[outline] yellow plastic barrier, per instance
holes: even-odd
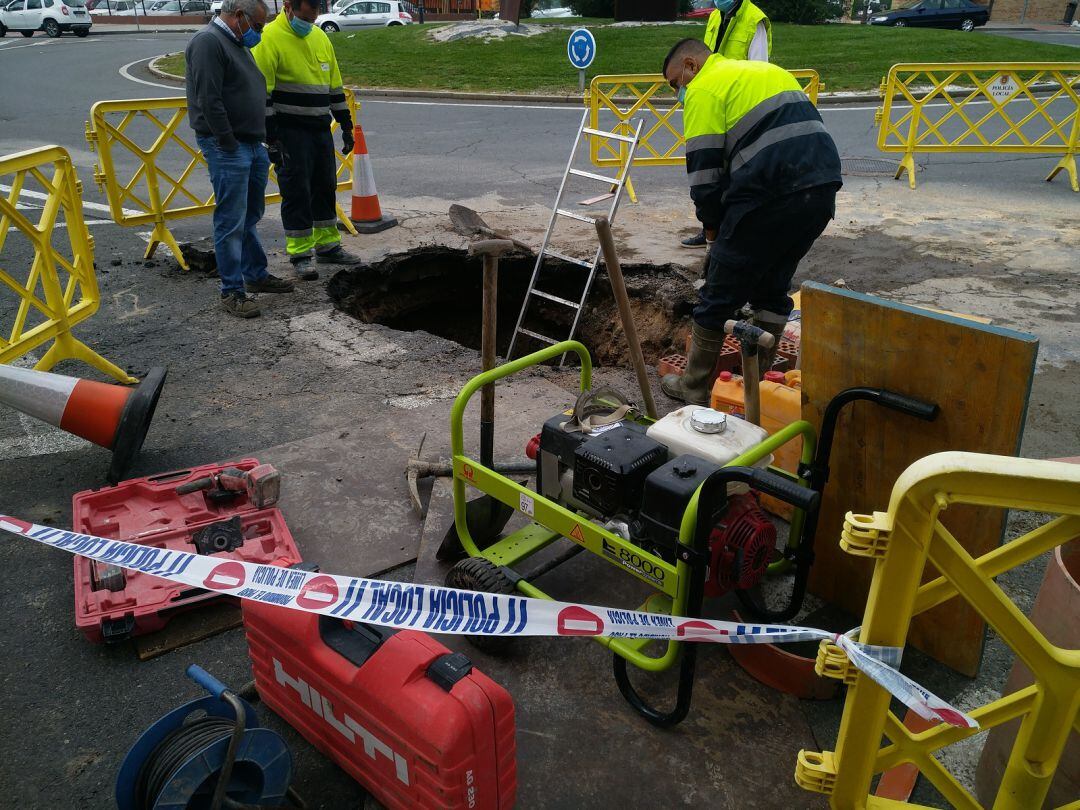
[[[969,602],[1035,675],[1035,684],[977,707],[963,707],[982,727],[970,729],[941,724],[913,734],[889,709],[891,695],[852,667],[837,646],[823,643],[818,659],[818,672],[849,684],[835,753],[801,751],[794,778],[805,789],[828,794],[833,809],[913,807],[869,795],[873,776],[903,763],[913,763],[953,807],[975,810],[981,806],[934,755],[937,750],[1015,718],[1023,718],[993,806],[997,810],[1042,807],[1071,729],[1080,729],[1080,651],[1054,647],[996,584],[994,578],[1080,535],[1080,465],[954,452],[929,456],[910,466],[895,483],[887,512],[846,516],[841,545],[847,552],[871,558],[875,569],[860,638],[864,643],[903,647],[912,616],[959,596]],[[975,560],[939,520],[940,514],[958,504],[1034,511],[1058,517]],[[940,576],[920,585],[928,561]]]
[[[101,303],[94,266],[93,243],[84,221],[80,184],[68,152],[60,146],[48,146],[0,157],[0,182],[5,192],[0,192],[0,326],[0,363],[7,363],[52,340],[52,344],[34,368],[45,372],[64,359],[79,359],[122,382],[133,383],[138,381],[72,336],[72,327],[94,314]],[[14,316],[9,330],[6,323],[10,314]],[[25,273],[16,267],[28,266]]]
[[[100,157],[93,176],[97,185],[106,194],[114,222],[123,226],[153,225],[145,257],[150,258],[160,244],[166,244],[183,269],[188,269],[177,244],[166,223],[172,220],[204,215],[213,211],[214,203],[205,160],[197,146],[187,140],[192,134],[187,125],[187,107],[185,98],[160,98],[96,102],[91,109],[90,120],[86,122],[86,139]],[[352,156],[336,152],[338,160],[338,191],[349,191],[352,187]],[[280,202],[276,177],[272,167],[266,203]],[[357,233],[339,204],[337,208],[339,218],[351,234]],[[353,94],[346,88],[347,100],[355,121],[358,109]],[[339,128],[335,120],[331,127],[334,132]]]
[[[624,134],[633,134],[630,119],[646,118],[634,161],[634,166],[654,166],[685,165],[685,157],[682,151],[686,141],[680,127],[673,118],[681,107],[662,74],[596,75],[583,98],[590,110],[589,127]],[[590,159],[596,167],[617,167],[623,164],[623,154],[628,144],[597,136],[590,136]],[[796,70],[791,72],[800,82],[812,102],[816,104],[819,92],[824,87],[816,70]],[[611,123],[607,116],[614,116],[615,124]]]
[[[1080,63],[957,63],[899,64],[892,67],[880,88],[884,101],[876,116],[879,150],[904,154],[896,173],[897,180],[906,169],[911,189],[915,188],[914,153],[987,153],[1063,155],[1046,180],[1051,181],[1061,170],[1068,173],[1073,191],[1080,191],[1075,156],[1080,148]]]

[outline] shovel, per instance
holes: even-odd
[[[492,239],[473,242],[469,248],[469,254],[483,256],[482,372],[490,371],[496,364],[497,286],[499,256],[513,249],[515,242],[509,239]],[[481,550],[493,544],[499,537],[515,510],[490,495],[485,495],[466,503],[466,527],[475,544]],[[480,441],[480,462],[487,469],[494,469],[494,383],[481,388]],[[437,559],[442,561],[460,558],[464,552],[455,523],[447,532],[436,554]],[[474,211],[463,209],[478,218]]]
[[[451,204],[449,211],[449,216],[454,229],[462,235],[471,237],[482,236],[497,240],[505,240],[511,242],[514,246],[532,253],[534,249],[526,243],[491,228],[475,210],[458,204]]]

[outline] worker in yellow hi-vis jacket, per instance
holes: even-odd
[[[750,0],[713,0],[714,8],[708,19],[704,42],[713,53],[718,53],[729,59],[769,62],[772,48],[771,24],[766,14]],[[703,230],[681,242],[683,247],[698,248],[707,246]]]
[[[342,248],[336,213],[337,165],[330,125],[335,118],[341,127],[344,155],[353,150],[353,126],[334,49],[327,35],[313,24],[319,13],[319,0],[285,0],[284,9],[263,31],[260,44],[252,51],[267,84],[266,130],[271,161],[275,164],[282,199],[281,212],[289,258],[300,280],[318,279],[315,264],[358,265],[363,261]]]
[[[693,404],[709,403],[709,378],[724,343],[724,324],[749,303],[757,326],[779,337],[794,304],[787,293],[798,265],[835,214],[835,195],[842,184],[839,154],[816,109],[789,71],[767,63],[725,59],[697,39],[684,39],[671,48],[662,72],[683,103],[687,169],[691,197],[710,244],[705,282],[693,313],[692,342],[684,374],[664,376],[661,387],[668,396]],[[759,352],[762,374],[771,367],[772,352]]]

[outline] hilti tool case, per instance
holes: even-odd
[[[228,501],[216,502],[205,490],[179,495],[175,490],[180,485],[232,467],[250,471],[260,463],[253,458],[237,462],[207,465],[186,470],[121,482],[117,486],[79,492],[72,497],[73,531],[155,547],[196,553],[195,536],[201,531],[216,532],[223,522],[233,520],[232,540],[224,545],[240,544],[210,556],[262,564],[294,564],[302,560],[280,511],[276,508],[255,509],[243,492]],[[232,598],[217,593],[165,580],[149,574],[122,569],[74,556],[75,624],[92,642],[113,642],[159,630],[177,613],[212,599]]]
[[[411,630],[398,631],[244,600],[243,615],[256,684],[261,700],[356,780],[387,808],[496,810],[513,807],[516,790],[515,720],[512,699],[505,689],[474,668],[464,654],[454,653],[425,633]]]

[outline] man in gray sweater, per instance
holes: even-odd
[[[225,0],[219,15],[191,39],[186,50],[186,86],[189,120],[208,165],[216,202],[213,218],[215,252],[221,284],[221,306],[229,313],[246,319],[260,315],[259,306],[249,292],[291,292],[293,283],[267,273],[267,259],[256,230],[264,212],[269,163],[265,142],[266,83],[249,50],[258,43],[269,11],[263,0]]]

